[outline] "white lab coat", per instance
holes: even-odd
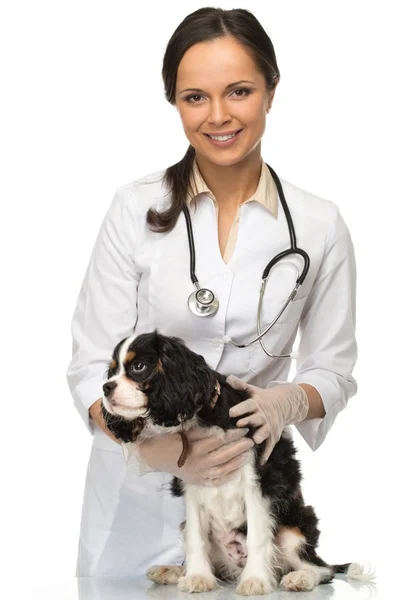
[[[134,331],[139,334],[156,330],[163,334],[181,337],[192,350],[204,356],[209,366],[225,375],[233,374],[260,387],[267,387],[277,381],[287,381],[291,359],[269,359],[258,342],[241,349],[222,343],[225,334],[239,343],[255,336],[258,299],[263,270],[272,257],[290,246],[287,222],[280,202],[276,221],[266,207],[255,201],[241,205],[237,244],[231,258],[226,265],[220,254],[215,206],[210,197],[203,193],[196,213],[193,202],[190,207],[196,253],[196,274],[201,285],[212,290],[220,302],[217,315],[205,318],[196,317],[188,309],[187,300],[194,287],[190,278],[187,231],[183,212],[172,232],[164,234],[152,233],[146,225],[146,213],[151,206],[161,211],[170,203],[170,195],[161,181],[163,170],[118,188],[102,223],[81,288],[72,321],[73,355],[67,371],[67,379],[75,404],[93,439],[85,486],[76,576],[140,576],[153,564],[183,563],[184,558],[178,526],[185,517],[183,498],[171,498],[166,485],[173,476],[167,473],[150,473],[140,476],[135,469],[128,469],[120,447],[100,430],[89,417],[88,408],[103,394],[102,387],[112,351],[117,342]],[[320,446],[338,414],[358,389],[352,374],[357,354],[355,335],[356,271],[353,245],[348,229],[335,204],[281,180],[297,236],[297,245],[310,255],[309,273],[297,296],[264,339],[265,348],[277,355],[291,351],[300,324],[300,345],[294,382],[311,384],[320,392],[327,416],[295,425],[313,451]],[[302,269],[301,257],[292,256],[273,270],[264,295],[261,325],[270,322],[281,308],[297,277],[293,264]]]

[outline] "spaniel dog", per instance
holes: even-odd
[[[181,591],[202,592],[221,587],[217,581],[237,583],[236,593],[242,595],[257,595],[271,593],[279,584],[284,590],[305,591],[332,580],[338,572],[357,579],[370,579],[356,562],[329,566],[316,553],[319,536],[318,519],[312,506],[305,505],[300,484],[302,476],[293,441],[283,433],[265,464],[260,466],[259,461],[265,442],[249,449],[249,458],[229,483],[213,487],[189,484],[175,476],[171,482],[171,495],[184,497],[187,509],[186,520],[180,525],[186,556],[184,565],[154,566],[147,571],[147,576],[157,584],[176,583]],[[108,379],[103,388],[102,412],[108,429],[123,442],[139,441],[160,433],[181,432],[184,447],[177,466],[182,466],[190,449],[183,431],[195,427],[207,428],[211,434],[234,428],[238,419],[229,417],[229,409],[249,397],[249,392],[234,389],[226,383],[226,377],[210,368],[203,357],[189,350],[181,338],[161,336],[157,331],[125,338],[114,349],[108,372]],[[248,438],[255,431],[249,426]]]

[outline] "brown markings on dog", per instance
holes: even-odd
[[[276,544],[281,544],[283,540],[282,539],[282,535],[283,537],[286,532],[289,532],[299,538],[300,538],[305,541],[305,536],[297,526],[293,527],[287,526],[280,526],[274,540]]]
[[[165,373],[163,369],[163,366],[160,359],[159,359],[157,364],[156,367],[157,372],[161,373],[161,374],[165,375]]]
[[[135,358],[137,352],[131,351],[127,353],[124,360],[124,363],[128,363],[129,362]]]
[[[145,424],[145,419],[141,417],[139,417],[133,421],[132,424],[133,437],[133,441],[137,441],[136,440],[144,428]]]
[[[117,364],[117,363],[115,359],[114,358],[110,364],[110,367],[109,368],[114,370],[115,368],[116,370]]]
[[[303,537],[304,539],[304,535],[299,528],[299,527],[295,526],[297,527],[286,527],[286,529],[291,531],[291,532],[299,537]]]

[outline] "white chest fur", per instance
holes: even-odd
[[[241,468],[234,479],[228,483],[218,487],[208,487],[185,484],[186,521],[184,539],[187,558],[186,565],[188,572],[209,572],[209,559],[229,576],[238,576],[238,566],[229,556],[226,546],[230,542],[232,530],[247,522],[247,548],[251,548],[254,559],[247,562],[246,570],[253,573],[262,568],[268,570],[268,576],[272,577],[271,565],[273,550],[272,544],[274,523],[268,498],[262,496],[254,468],[254,454],[249,452],[249,459]]]
[[[238,527],[246,521],[246,514],[244,492],[246,477],[244,465],[238,472],[237,476],[230,482],[221,486],[216,487],[194,486],[189,484],[185,485],[186,493],[188,493],[194,498],[199,510],[207,520],[211,531],[216,534],[221,534],[228,533],[233,529]]]

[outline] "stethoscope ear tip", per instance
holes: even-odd
[[[224,335],[222,339],[224,344],[228,344],[229,343],[232,341],[231,337],[227,335]]]
[[[299,357],[299,352],[297,351],[295,351],[290,353],[290,358],[293,359],[298,359]]]

